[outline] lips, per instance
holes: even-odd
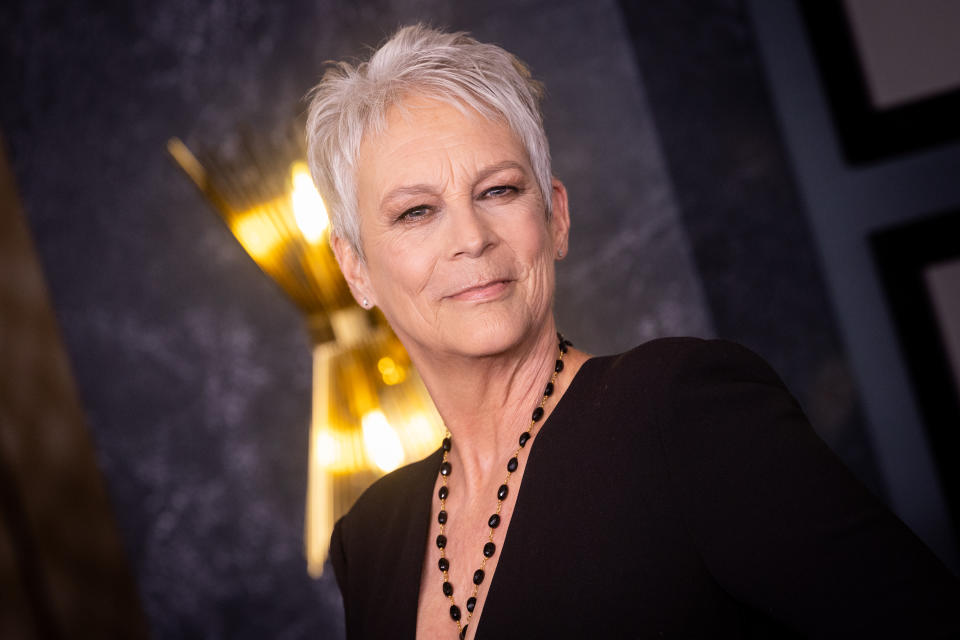
[[[460,301],[481,301],[492,300],[497,298],[504,293],[513,281],[509,279],[493,279],[480,283],[482,284],[467,287],[459,290],[452,294],[447,296],[448,299]]]

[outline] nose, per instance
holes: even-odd
[[[450,226],[449,233],[451,240],[451,257],[478,257],[496,243],[496,236],[484,211],[477,208],[472,200],[465,202],[450,207],[447,219]]]

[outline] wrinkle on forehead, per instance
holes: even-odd
[[[485,164],[506,164],[502,159],[481,157],[483,145],[476,145],[477,141],[463,134],[477,135],[480,122],[498,125],[493,129],[503,135],[503,141],[523,162],[516,162],[531,180],[535,178],[523,145],[503,119],[491,119],[461,103],[457,105],[461,116],[472,121],[460,132],[451,131],[442,124],[449,121],[451,105],[446,101],[420,96],[416,96],[389,109],[386,115],[386,126],[382,132],[364,137],[358,153],[357,183],[358,187],[358,210],[362,192],[370,196],[364,204],[380,210],[384,203],[385,195],[397,189],[419,190],[425,193],[442,192],[449,188],[451,181],[461,176],[474,178]],[[417,166],[428,173],[408,178],[403,170],[417,156],[434,151],[437,161],[431,166]],[[446,131],[442,137],[431,133],[435,126]],[[471,151],[475,144],[478,149],[477,153],[458,153],[466,147]],[[388,169],[401,175],[383,175]]]

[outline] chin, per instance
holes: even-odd
[[[503,300],[492,304],[476,305],[450,305],[434,317],[434,322],[425,324],[421,321],[431,315],[423,313],[396,318],[387,313],[387,318],[394,330],[411,353],[416,352],[427,358],[434,357],[455,356],[480,358],[504,354],[539,336],[550,319],[549,305],[541,303],[530,305]]]
[[[463,322],[448,334],[447,344],[453,351],[477,357],[492,356],[507,352],[521,344],[532,335],[538,332],[538,327],[528,321],[521,321],[517,317],[499,318],[482,317]]]

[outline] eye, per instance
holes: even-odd
[[[498,185],[485,190],[480,197],[490,197],[494,198],[501,197],[511,194],[517,193],[519,191],[516,187],[509,185]]]
[[[431,210],[429,206],[425,205],[417,205],[419,206],[412,207],[402,212],[397,218],[398,221],[414,221],[422,218],[429,214]]]

